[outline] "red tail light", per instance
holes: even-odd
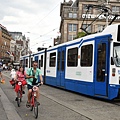
[[[115,76],[116,69],[114,68],[112,68],[112,76]]]

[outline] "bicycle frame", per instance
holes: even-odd
[[[31,106],[33,106],[34,108],[35,104],[36,94],[36,86],[33,86],[31,96]]]
[[[34,113],[36,119],[38,116],[38,109],[37,98],[36,100],[37,95],[36,90],[37,92],[37,87],[41,85],[42,84],[38,84],[38,85],[33,86],[31,96],[31,102],[30,100],[31,107],[31,111],[32,111],[34,107]]]
[[[19,89],[17,93],[18,100],[17,101],[18,107],[20,107],[20,103],[22,100],[22,93],[23,95],[22,90],[22,82],[18,81],[17,82],[18,87],[19,85]]]

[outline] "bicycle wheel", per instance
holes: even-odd
[[[31,94],[30,100],[31,106],[30,105],[30,110],[33,111],[33,101],[34,103],[33,98]]]
[[[20,106],[21,98],[20,91],[18,91],[18,97],[17,104],[19,108]]]
[[[37,101],[38,100],[34,99],[34,113],[36,120],[38,116],[38,106]]]

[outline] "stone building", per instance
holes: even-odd
[[[25,37],[25,35],[22,35],[22,32],[9,32],[11,36],[15,41],[16,44],[14,44],[14,59],[17,63],[18,61],[19,63],[20,57],[21,56],[28,54],[29,50],[29,44],[30,40]]]
[[[93,33],[102,31],[108,24],[113,18],[115,14],[119,14],[120,15],[120,1],[118,0],[109,0],[109,2],[106,2],[102,0],[77,0],[74,2],[71,0],[68,2],[64,1],[65,2],[61,3],[60,10],[61,21],[60,26],[61,39],[60,43],[62,43],[73,40],[77,36],[78,32],[82,32],[84,30],[80,29],[82,27],[83,29],[88,28],[85,30],[89,33]],[[113,24],[116,23],[120,23],[120,17],[119,15],[116,20],[115,20]],[[93,22],[95,19],[99,14],[102,14],[98,17],[97,21]],[[91,6],[97,6],[95,5],[99,5],[97,8]],[[104,7],[107,8],[108,12],[104,9]],[[92,7],[89,7],[89,12],[88,9],[88,5]],[[92,21],[93,23],[94,24],[90,25]],[[86,14],[86,10],[88,12],[88,14]],[[86,21],[85,21],[84,20],[85,18],[86,16]],[[112,13],[110,14],[108,16],[108,13]],[[103,11],[103,14],[100,13]],[[85,22],[83,23],[83,20]],[[102,10],[101,8],[102,6]],[[104,12],[106,11],[106,13]]]

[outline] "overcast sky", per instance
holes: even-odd
[[[0,0],[0,24],[1,24],[6,27],[8,31],[15,32],[21,32],[26,35],[25,36],[30,38],[30,46],[33,51],[35,51],[38,46],[42,46],[44,44],[45,47],[48,47],[49,45],[53,45],[53,38],[57,37],[59,35],[58,31],[59,33],[60,19],[61,21],[60,14],[60,3],[64,1],[64,0]],[[67,1],[69,1],[70,0],[65,0]],[[76,0],[72,0],[74,1]]]

